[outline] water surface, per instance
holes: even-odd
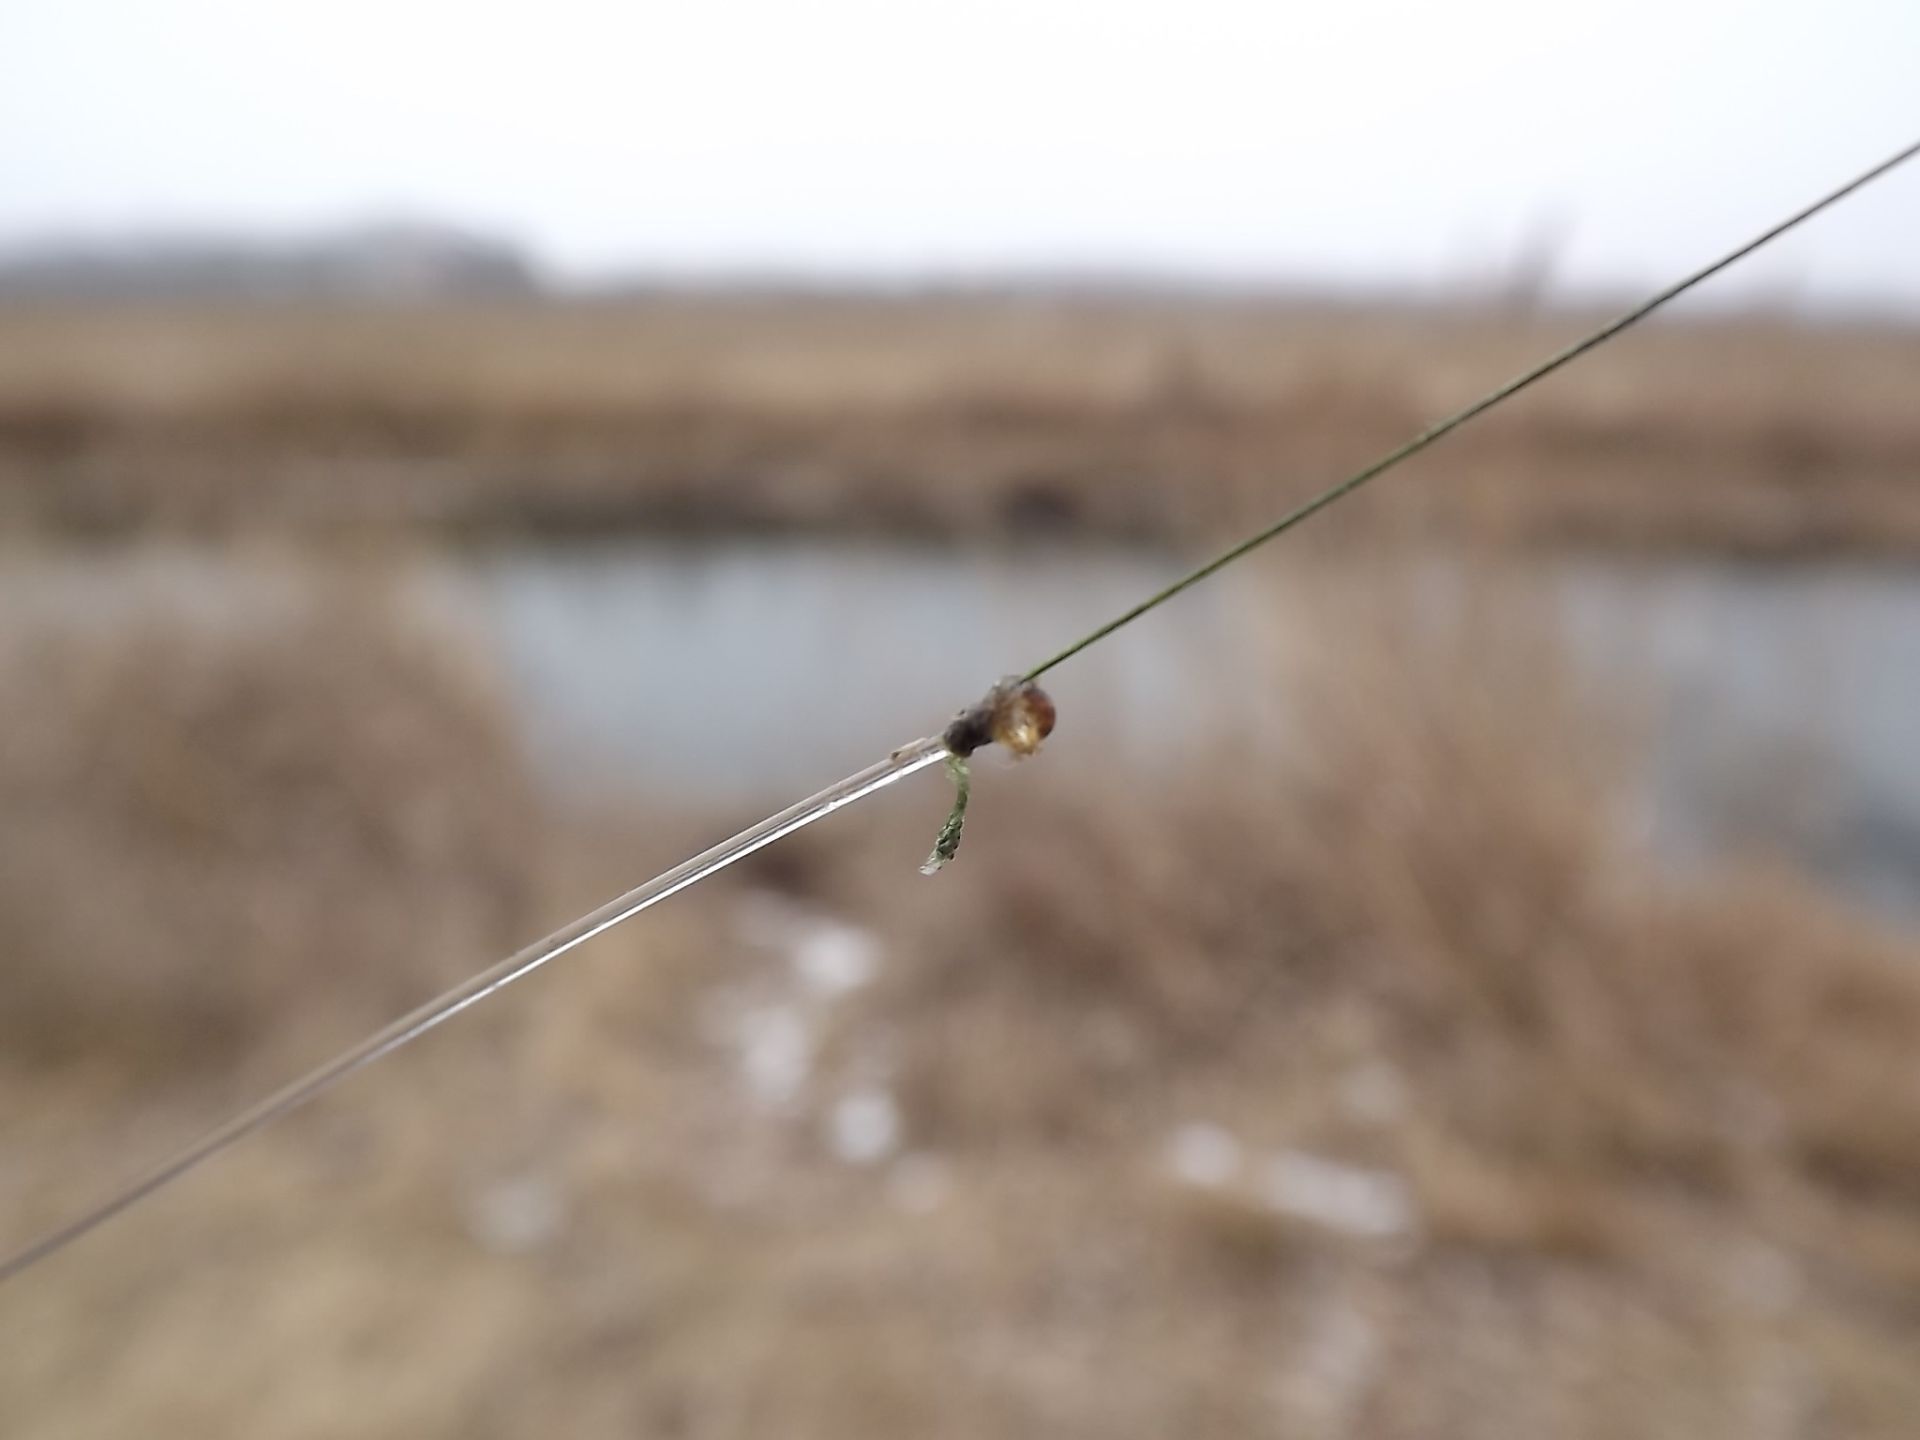
[[[591,791],[615,780],[651,791],[773,800],[812,788],[937,725],[999,674],[1028,667],[1178,573],[1171,556],[1103,548],[985,553],[828,543],[648,541],[586,548],[513,548],[450,561],[434,581],[441,603],[455,603],[489,633],[521,698],[536,759],[561,791]],[[1543,614],[1571,665],[1645,717],[1649,749],[1645,799],[1660,845],[1681,858],[1741,847],[1782,850],[1892,912],[1920,913],[1920,570],[1843,564],[1741,565],[1687,558],[1631,562],[1585,558],[1529,567],[1511,593]],[[1049,676],[1068,735],[1092,734],[1133,764],[1171,763],[1250,723],[1275,723],[1273,668],[1309,633],[1336,644],[1363,577],[1298,565],[1246,569],[1186,595]],[[1435,561],[1414,584],[1423,605],[1445,606],[1464,579],[1456,566]]]

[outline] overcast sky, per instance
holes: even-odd
[[[915,4],[900,0],[684,0],[680,4],[438,0],[0,0],[0,244],[139,229],[299,229],[402,216],[502,231],[572,277],[623,269],[772,269],[854,276],[1077,268],[1156,270],[1215,278],[1441,285],[1481,280],[1553,235],[1558,272],[1572,288],[1641,289],[1714,252],[1920,133],[1920,0],[1620,0],[1572,6],[1545,0],[1321,0],[1309,5],[1203,0]],[[1784,297],[1920,302],[1920,165],[1816,224],[1743,274],[1734,288]]]

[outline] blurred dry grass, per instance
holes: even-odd
[[[1046,532],[1190,540],[1270,515],[1565,343],[1593,317],[1258,302],[715,296],[446,309],[126,308],[15,307],[0,311],[0,520],[68,533],[122,533],[157,525],[202,531],[410,526],[436,532],[572,532],[666,525],[970,535]],[[1398,487],[1392,506],[1354,503],[1322,528],[1558,542],[1701,546],[1761,554],[1831,549],[1910,553],[1920,541],[1919,343],[1911,330],[1804,326],[1753,317],[1656,325],[1624,339],[1422,460],[1423,479]]]
[[[867,807],[604,940],[126,1217],[1,1294],[0,1407],[19,1434],[395,1435],[1099,1435],[1896,1437],[1920,1414],[1920,968],[1913,953],[1785,875],[1660,876],[1610,807],[1612,742],[1513,624],[1429,631],[1417,646],[1389,611],[1326,656],[1287,747],[1256,733],[1163,781],[1124,788],[1064,763],[984,796],[961,861],[933,885],[914,879],[931,801]],[[151,629],[81,642],[12,618],[0,646],[4,731],[0,946],[7,959],[0,1191],[10,1234],[32,1229],[219,1111],[240,1081],[289,1072],[365,1022],[631,881],[633,872],[734,817],[650,817],[648,838],[537,812],[487,676],[393,617],[376,587],[316,577],[268,632]],[[1406,1197],[1406,1215],[1378,1234],[1275,1200],[1275,1161],[1303,1155]],[[845,1164],[831,1138],[849,1096],[897,1105],[898,1150]],[[843,993],[805,983],[806,942],[878,946],[878,976]],[[791,1094],[755,1090],[752,1037],[771,1029],[803,1043]],[[1200,1125],[1226,1159],[1212,1175],[1171,1174],[1168,1141]]]
[[[292,603],[204,628],[159,608],[107,626],[77,617],[13,623],[0,634],[0,794],[9,822],[0,836],[0,913],[5,913],[9,1003],[0,1013],[0,1041],[9,1055],[53,1064],[70,1055],[148,1056],[168,1066],[221,1065],[258,1038],[262,1018],[294,1026],[331,996],[352,995],[350,1019],[361,1025],[524,929],[527,897],[519,861],[533,807],[500,698],[488,692],[481,660],[441,636],[399,622],[376,577],[308,575],[308,586],[284,586]]]

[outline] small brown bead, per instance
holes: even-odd
[[[1018,756],[1032,755],[1054,728],[1057,712],[1051,698],[1032,682],[1015,682],[1010,686],[1004,683],[997,688],[991,728],[992,738]]]

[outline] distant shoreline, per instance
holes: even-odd
[[[0,524],[43,536],[401,531],[434,538],[609,535],[636,531],[867,534],[950,541],[1077,538],[1134,543],[1201,543],[1261,517],[1372,456],[1564,340],[1580,321],[1555,311],[980,295],[891,297],[691,294],[621,300],[410,305],[0,305]],[[1327,543],[1353,537],[1702,550],[1755,555],[1920,553],[1920,348],[1911,329],[1722,318],[1665,324],[1624,340],[1423,458],[1405,477],[1322,524]]]

